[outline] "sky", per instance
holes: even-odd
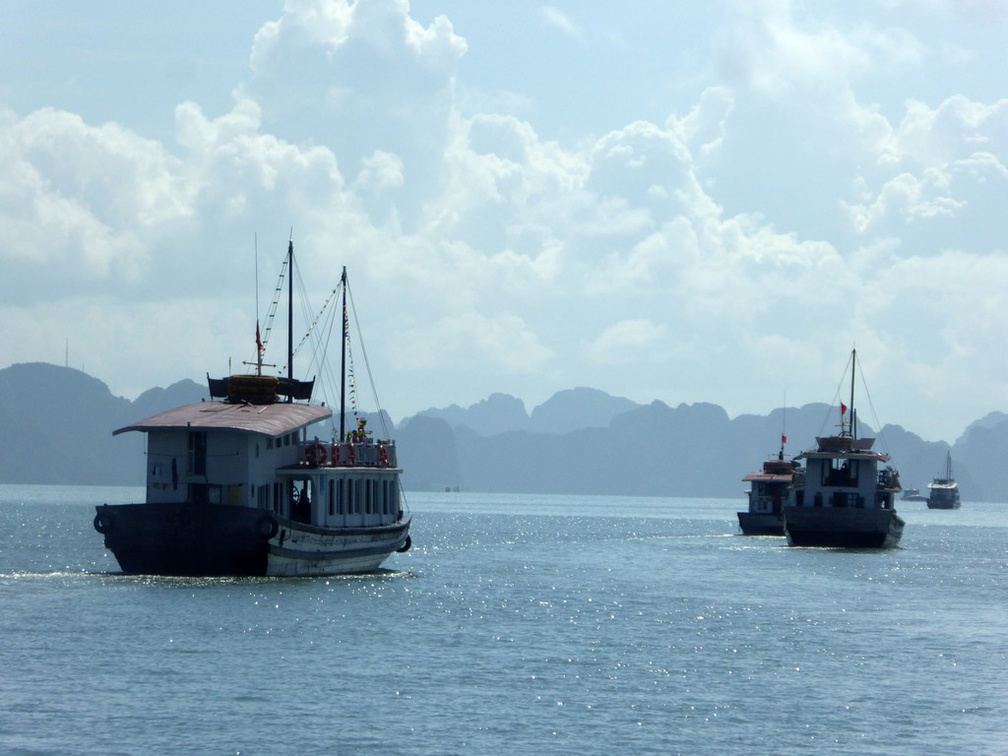
[[[289,238],[293,240],[309,312],[318,311],[346,265],[366,355],[381,405],[398,421],[426,408],[475,404],[496,391],[520,397],[530,410],[563,389],[586,386],[643,403],[716,403],[734,416],[817,402],[836,403],[851,350],[856,347],[875,426],[896,423],[928,440],[954,442],[971,422],[1008,409],[1008,89],[1008,5],[1001,0],[757,0],[479,3],[468,0],[319,0],[141,3],[8,0],[0,43],[0,365],[40,361],[80,368],[128,399],[154,386],[221,375],[255,356],[255,319],[266,319]],[[268,342],[266,360],[284,361],[285,338]],[[315,371],[298,352],[294,370]]]

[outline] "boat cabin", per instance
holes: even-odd
[[[333,416],[331,410],[321,406],[280,402],[263,405],[204,402],[173,409],[114,432],[145,431],[147,460],[146,503],[151,504],[227,505],[267,510],[282,518],[322,528],[363,527],[393,523],[401,514],[399,485],[394,442],[358,438],[340,443],[324,444],[315,437],[308,439],[314,425]]]
[[[804,459],[806,473],[804,490],[796,490],[796,506],[803,506],[861,509],[893,509],[893,495],[901,490],[895,470],[887,466],[880,470],[879,466],[889,461],[889,455],[872,450],[873,438],[856,439],[849,436],[818,437],[817,450],[803,452],[796,458]]]

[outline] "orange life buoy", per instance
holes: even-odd
[[[306,460],[310,466],[316,466],[325,465],[328,457],[326,447],[317,443],[308,447],[305,451]]]

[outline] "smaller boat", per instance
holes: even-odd
[[[749,536],[784,536],[784,519],[783,508],[785,504],[793,499],[796,483],[800,488],[804,479],[804,471],[798,463],[784,459],[784,445],[786,438],[782,433],[781,448],[776,458],[765,460],[760,471],[749,473],[742,480],[751,484],[748,493],[748,511],[737,511],[738,522],[743,534]]]
[[[840,404],[841,418],[839,435],[817,437],[817,448],[802,452],[796,459],[805,460],[805,485],[784,508],[785,532],[790,546],[857,548],[889,548],[899,545],[905,522],[896,514],[893,497],[902,490],[897,471],[887,464],[891,459],[888,454],[873,450],[874,438],[858,438],[854,405],[854,372],[856,368],[856,350],[851,357],[851,401],[849,417],[845,404]]]
[[[901,497],[901,500],[906,501],[915,501],[920,502],[927,501],[927,497],[921,494],[918,488],[905,488]]]
[[[950,451],[947,455],[946,468],[944,475],[934,478],[928,487],[930,492],[927,502],[928,509],[959,509],[961,505],[960,496],[957,484],[953,476]]]

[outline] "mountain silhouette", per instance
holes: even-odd
[[[787,437],[786,458],[815,445],[815,437],[836,432],[837,409],[822,403],[730,418],[724,409],[712,403],[679,404],[676,408],[659,401],[644,405],[584,387],[561,391],[528,413],[522,400],[499,392],[469,407],[430,408],[402,421],[394,431],[406,490],[454,489],[493,492],[715,497],[744,501],[742,477],[779,452],[782,434]],[[0,369],[0,424],[7,432],[8,443],[0,446],[0,483],[40,484],[143,485],[145,473],[143,434],[131,433],[112,436],[113,430],[170,408],[208,398],[207,387],[190,380],[148,390],[132,401],[114,396],[103,382],[78,370],[39,362]],[[954,444],[927,441],[895,424],[878,431],[859,423],[859,436],[876,436],[875,449],[891,454],[904,486],[923,489],[942,470],[949,450],[964,500],[1008,501],[1008,468],[1001,463],[1008,454],[1008,413],[992,412],[971,424]],[[394,427],[387,415],[370,415],[368,427],[381,436]],[[310,429],[321,438],[329,438],[332,428]]]

